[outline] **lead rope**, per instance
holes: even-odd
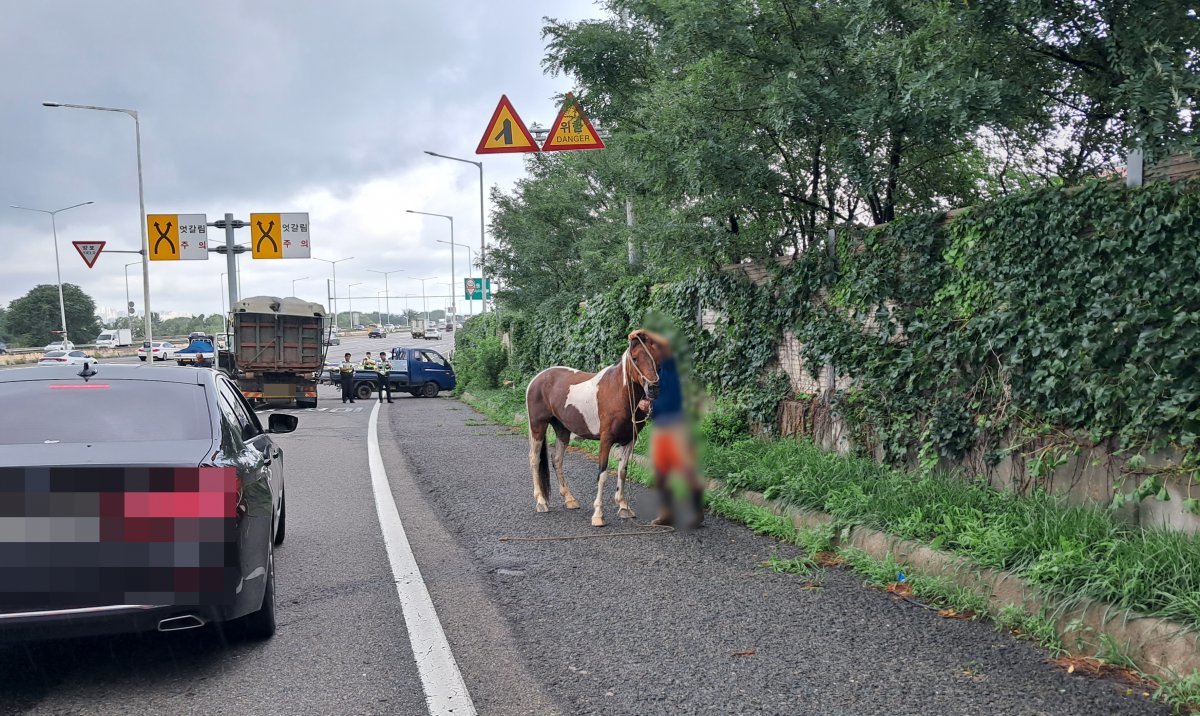
[[[618,537],[665,535],[676,531],[674,527],[669,525],[647,525],[650,529],[636,531],[616,532],[611,532],[592,534],[560,536],[536,537],[522,537],[502,536],[497,539],[501,542],[530,542],[609,538]]]

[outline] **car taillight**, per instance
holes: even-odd
[[[183,518],[230,518],[235,516],[240,485],[236,469],[211,467],[193,469],[179,468],[174,471],[175,489],[171,491],[126,491],[123,496],[123,515],[126,519]]]

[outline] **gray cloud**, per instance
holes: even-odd
[[[123,265],[136,256],[103,255],[95,270],[87,270],[68,242],[86,239],[108,240],[110,248],[135,248],[140,241],[132,121],[122,115],[40,107],[43,100],[137,108],[141,114],[147,212],[207,213],[211,221],[225,211],[310,211],[316,256],[357,256],[338,268],[339,283],[383,284],[368,268],[406,268],[389,283],[393,295],[418,288],[402,276],[449,275],[450,248],[433,240],[449,235],[445,222],[403,214],[406,207],[455,215],[458,241],[478,246],[478,188],[475,168],[422,155],[423,148],[470,158],[500,93],[507,93],[527,122],[553,120],[553,95],[570,89],[566,79],[542,76],[541,17],[582,18],[600,13],[588,0],[547,4],[356,2],[211,2],[153,1],[98,3],[71,0],[52,3],[7,3],[0,7],[0,63],[9,70],[0,92],[0,202],[54,208],[92,199],[96,204],[59,215],[64,279],[80,284],[105,307],[124,303]],[[0,209],[0,247],[9,258],[0,264],[0,304],[19,296],[36,283],[53,281],[48,220],[39,214]],[[211,261],[152,264],[152,302],[155,310],[211,312],[219,308],[218,279],[225,263],[215,255]],[[329,265],[314,261],[256,262],[242,259],[244,293],[287,293],[292,277],[329,275]],[[484,158],[488,184],[508,184],[523,172],[519,155]],[[323,298],[323,288],[313,279],[298,285]],[[458,276],[465,270],[465,252],[460,251]],[[140,282],[130,281],[140,307]]]

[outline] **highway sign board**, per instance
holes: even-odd
[[[73,241],[72,243],[83,259],[89,269],[93,267],[101,252],[106,244],[104,241]]]
[[[551,126],[551,130],[541,148],[544,151],[580,150],[585,149],[604,149],[605,145],[592,125],[572,93],[567,93],[563,106],[555,121]]]
[[[254,259],[275,259],[310,258],[311,252],[308,213],[252,213],[250,217],[251,241],[252,254]]]
[[[484,289],[485,279],[481,278],[464,278],[464,300],[484,300]],[[492,300],[490,279],[486,279],[487,291],[486,300]]]
[[[209,260],[208,246],[207,222],[205,214],[148,214],[146,218],[148,239],[150,251],[150,260]]]
[[[476,149],[476,154],[511,153],[536,152],[538,148],[536,142],[518,115],[506,95],[502,96]]]

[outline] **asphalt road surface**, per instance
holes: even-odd
[[[378,408],[378,454],[386,475],[382,495],[390,493],[458,671],[478,714],[1163,714],[1169,712],[1121,684],[1071,675],[1049,665],[1045,651],[980,623],[939,618],[934,612],[865,587],[851,571],[826,570],[817,589],[760,565],[774,552],[787,557],[795,552],[717,517],[699,532],[571,540],[556,538],[629,530],[606,497],[609,528],[590,527],[588,509],[567,512],[556,495],[547,514],[534,513],[525,437],[493,424],[452,398],[422,399],[403,395]],[[0,648],[0,714],[428,714],[421,670],[430,664],[430,649],[414,654],[409,637],[430,631],[433,619],[406,619],[398,593],[422,581],[396,573],[388,555],[397,548],[393,534],[386,543],[373,492],[368,428],[374,401],[342,406],[334,389],[323,385],[318,409],[271,408],[299,414],[300,429],[281,437],[288,489],[288,538],[278,551],[279,633],[267,642],[226,641],[215,631],[151,634],[13,645]],[[594,497],[594,462],[570,452],[565,463],[572,489],[584,504]],[[642,524],[654,514],[654,496],[634,485],[631,500]],[[398,343],[362,338],[340,347],[354,352],[385,350]],[[541,541],[501,541],[505,536],[547,538]]]

